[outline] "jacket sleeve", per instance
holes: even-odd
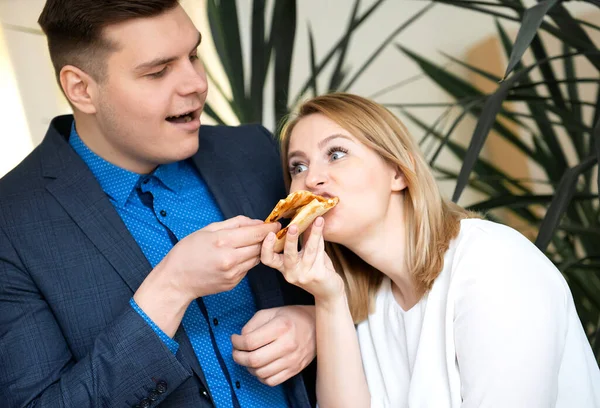
[[[482,231],[473,235],[463,245],[461,253],[456,257],[456,273],[460,273],[460,279],[456,281],[456,295],[454,329],[457,363],[460,371],[462,408],[481,407],[547,407],[556,405],[558,373],[565,344],[565,334],[567,330],[568,290],[566,283],[552,263],[523,236],[507,227],[497,227],[494,232]]]
[[[0,228],[0,399],[3,407],[117,407],[134,406],[145,398],[154,398],[158,404],[192,374],[189,367],[185,367],[157,336],[143,319],[128,303],[124,303],[122,313],[97,336],[89,353],[82,358],[75,359],[49,304],[24,266],[6,234]]]

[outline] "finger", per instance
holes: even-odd
[[[261,380],[261,382],[269,386],[273,387],[281,384],[286,381],[293,376],[297,374],[297,372],[294,372],[290,370],[283,370],[275,375],[264,380]]]
[[[238,265],[238,269],[237,273],[242,276],[239,277],[241,281],[241,277],[245,276],[248,271],[256,266],[260,263],[260,259],[259,256],[256,256],[246,260]]]
[[[238,265],[252,259],[260,261],[261,249],[261,244],[259,243],[243,247],[237,248],[234,251],[235,256],[238,261]]]
[[[230,247],[238,248],[262,243],[270,231],[271,232],[277,232],[282,226],[278,223],[260,223],[260,224],[243,226],[233,229],[225,229],[216,232],[220,235],[217,240],[223,245],[232,246]]]
[[[318,253],[319,253],[320,243],[322,236],[322,232],[324,223],[324,219],[322,217],[318,217],[313,223],[311,227],[311,232],[309,237],[303,250],[302,262],[305,266],[309,267],[313,265]]]
[[[312,223],[301,235],[302,244],[301,247],[303,249],[305,247],[309,237],[312,231]]]
[[[263,309],[256,312],[252,318],[244,325],[241,331],[242,335],[248,334],[258,329],[266,324],[275,317],[280,309],[279,306],[275,308]]]
[[[298,261],[298,227],[292,224],[289,227],[286,235],[284,249],[283,260],[284,264],[284,268],[288,270],[294,270],[296,265]]]
[[[235,362],[246,367],[256,369],[267,366],[276,361],[284,357],[292,352],[289,348],[284,346],[284,342],[280,341],[275,341],[275,342],[251,351],[246,351],[238,349],[234,349],[232,355]]]
[[[263,223],[263,220],[252,219],[242,215],[241,215],[222,221],[209,224],[203,229],[206,231],[212,232],[224,229],[233,229],[245,226],[259,225]]]
[[[262,244],[261,251],[261,262],[266,265],[270,267],[278,270],[283,272],[283,256],[279,254],[275,253],[274,248],[276,235],[272,232],[270,232],[265,239]]]
[[[248,371],[253,375],[261,380],[265,380],[276,375],[282,371],[290,369],[290,358],[287,356],[283,356],[283,357],[269,363],[261,367],[256,368],[248,367]]]
[[[258,326],[255,330],[249,331],[241,335],[232,335],[232,343],[237,350],[244,351],[254,351],[273,342],[285,334],[289,327],[289,325],[282,319],[270,319],[262,324],[255,324]]]

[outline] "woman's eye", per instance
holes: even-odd
[[[340,147],[333,147],[328,150],[328,154],[331,160],[338,160],[343,157],[348,153],[348,150]]]
[[[333,160],[337,160],[345,156],[346,153],[340,152],[334,152],[331,156],[331,157]]]
[[[302,164],[292,164],[290,167],[290,173],[292,176],[300,173],[306,171],[307,167],[306,165]]]

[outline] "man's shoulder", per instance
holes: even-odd
[[[34,189],[39,186],[39,182],[42,179],[41,174],[39,145],[31,152],[15,167],[0,179],[0,204],[7,197],[16,194],[30,192]]]

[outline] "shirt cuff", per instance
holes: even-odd
[[[146,322],[153,330],[163,342],[167,347],[174,355],[178,352],[179,344],[160,329],[145,313],[137,304],[132,297],[129,302],[131,306]]]

